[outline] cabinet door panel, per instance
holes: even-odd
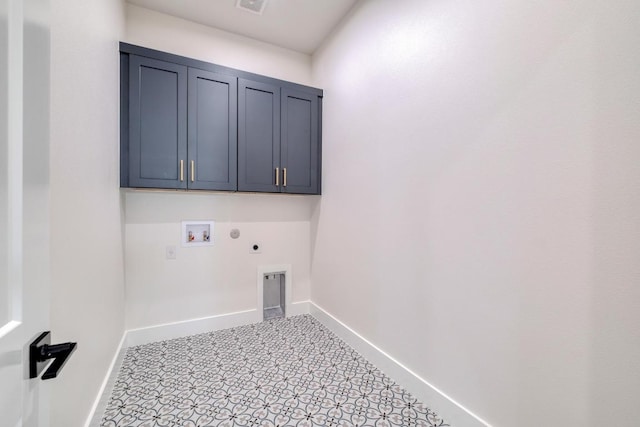
[[[188,114],[189,128],[189,138],[188,150],[189,160],[189,188],[194,189],[219,190],[237,190],[237,87],[236,78],[222,75],[202,70],[189,68],[189,110]],[[195,171],[191,170],[193,164]]]
[[[187,69],[183,66],[133,55],[130,58],[130,84],[129,99],[130,103],[129,118],[130,129],[129,154],[130,186],[135,187],[164,188],[186,188],[186,177],[187,95]],[[184,164],[181,175],[181,160]]]
[[[275,170],[280,168],[279,158],[280,146],[280,89],[276,86],[240,79],[238,83],[239,91],[238,103],[239,107],[238,120],[238,191],[275,192],[280,192],[280,186],[276,186]]]
[[[290,193],[318,194],[319,166],[318,127],[318,100],[317,96],[284,88],[282,92],[282,101],[281,105],[282,115],[281,165],[286,169],[287,179],[282,191]]]

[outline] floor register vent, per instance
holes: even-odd
[[[257,14],[262,15],[267,2],[267,0],[237,0],[236,7],[243,10],[253,13]]]

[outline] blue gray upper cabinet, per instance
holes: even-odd
[[[239,174],[238,191],[271,192],[280,192],[280,88],[274,85],[239,78],[239,102],[238,129],[239,141],[238,145],[239,157],[238,168]]]
[[[322,90],[120,42],[121,74],[121,187],[283,193],[320,194],[321,176],[321,150]]]
[[[304,194],[319,194],[319,170],[320,166],[319,151],[319,101],[318,97],[308,93],[287,88],[283,88],[281,94],[281,144],[280,163],[283,171],[282,192]]]
[[[237,190],[237,79],[232,77],[193,68],[189,68],[189,74],[188,95],[189,99],[188,118],[188,168],[189,172],[188,183],[188,188],[203,190]]]
[[[239,78],[239,113],[238,117],[239,151],[239,172],[238,191],[279,192],[301,194],[320,194],[320,151],[319,138],[320,116],[320,98],[315,94],[289,88]]]
[[[187,157],[187,68],[177,64],[131,55],[129,59],[129,153],[129,186],[147,188],[186,188],[185,169]]]

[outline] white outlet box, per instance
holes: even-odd
[[[176,247],[174,246],[167,246],[166,249],[166,259],[171,260],[175,260],[176,258]]]
[[[250,253],[255,254],[260,254],[262,250],[262,244],[259,242],[255,242],[251,244],[250,249]]]

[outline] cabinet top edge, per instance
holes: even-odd
[[[131,54],[174,63],[185,66],[228,75],[230,76],[248,79],[272,84],[276,82],[279,86],[301,91],[315,95],[319,97],[323,97],[323,90],[318,88],[304,85],[266,76],[236,69],[199,60],[161,51],[131,44],[124,42],[120,42],[119,47],[120,53]]]

